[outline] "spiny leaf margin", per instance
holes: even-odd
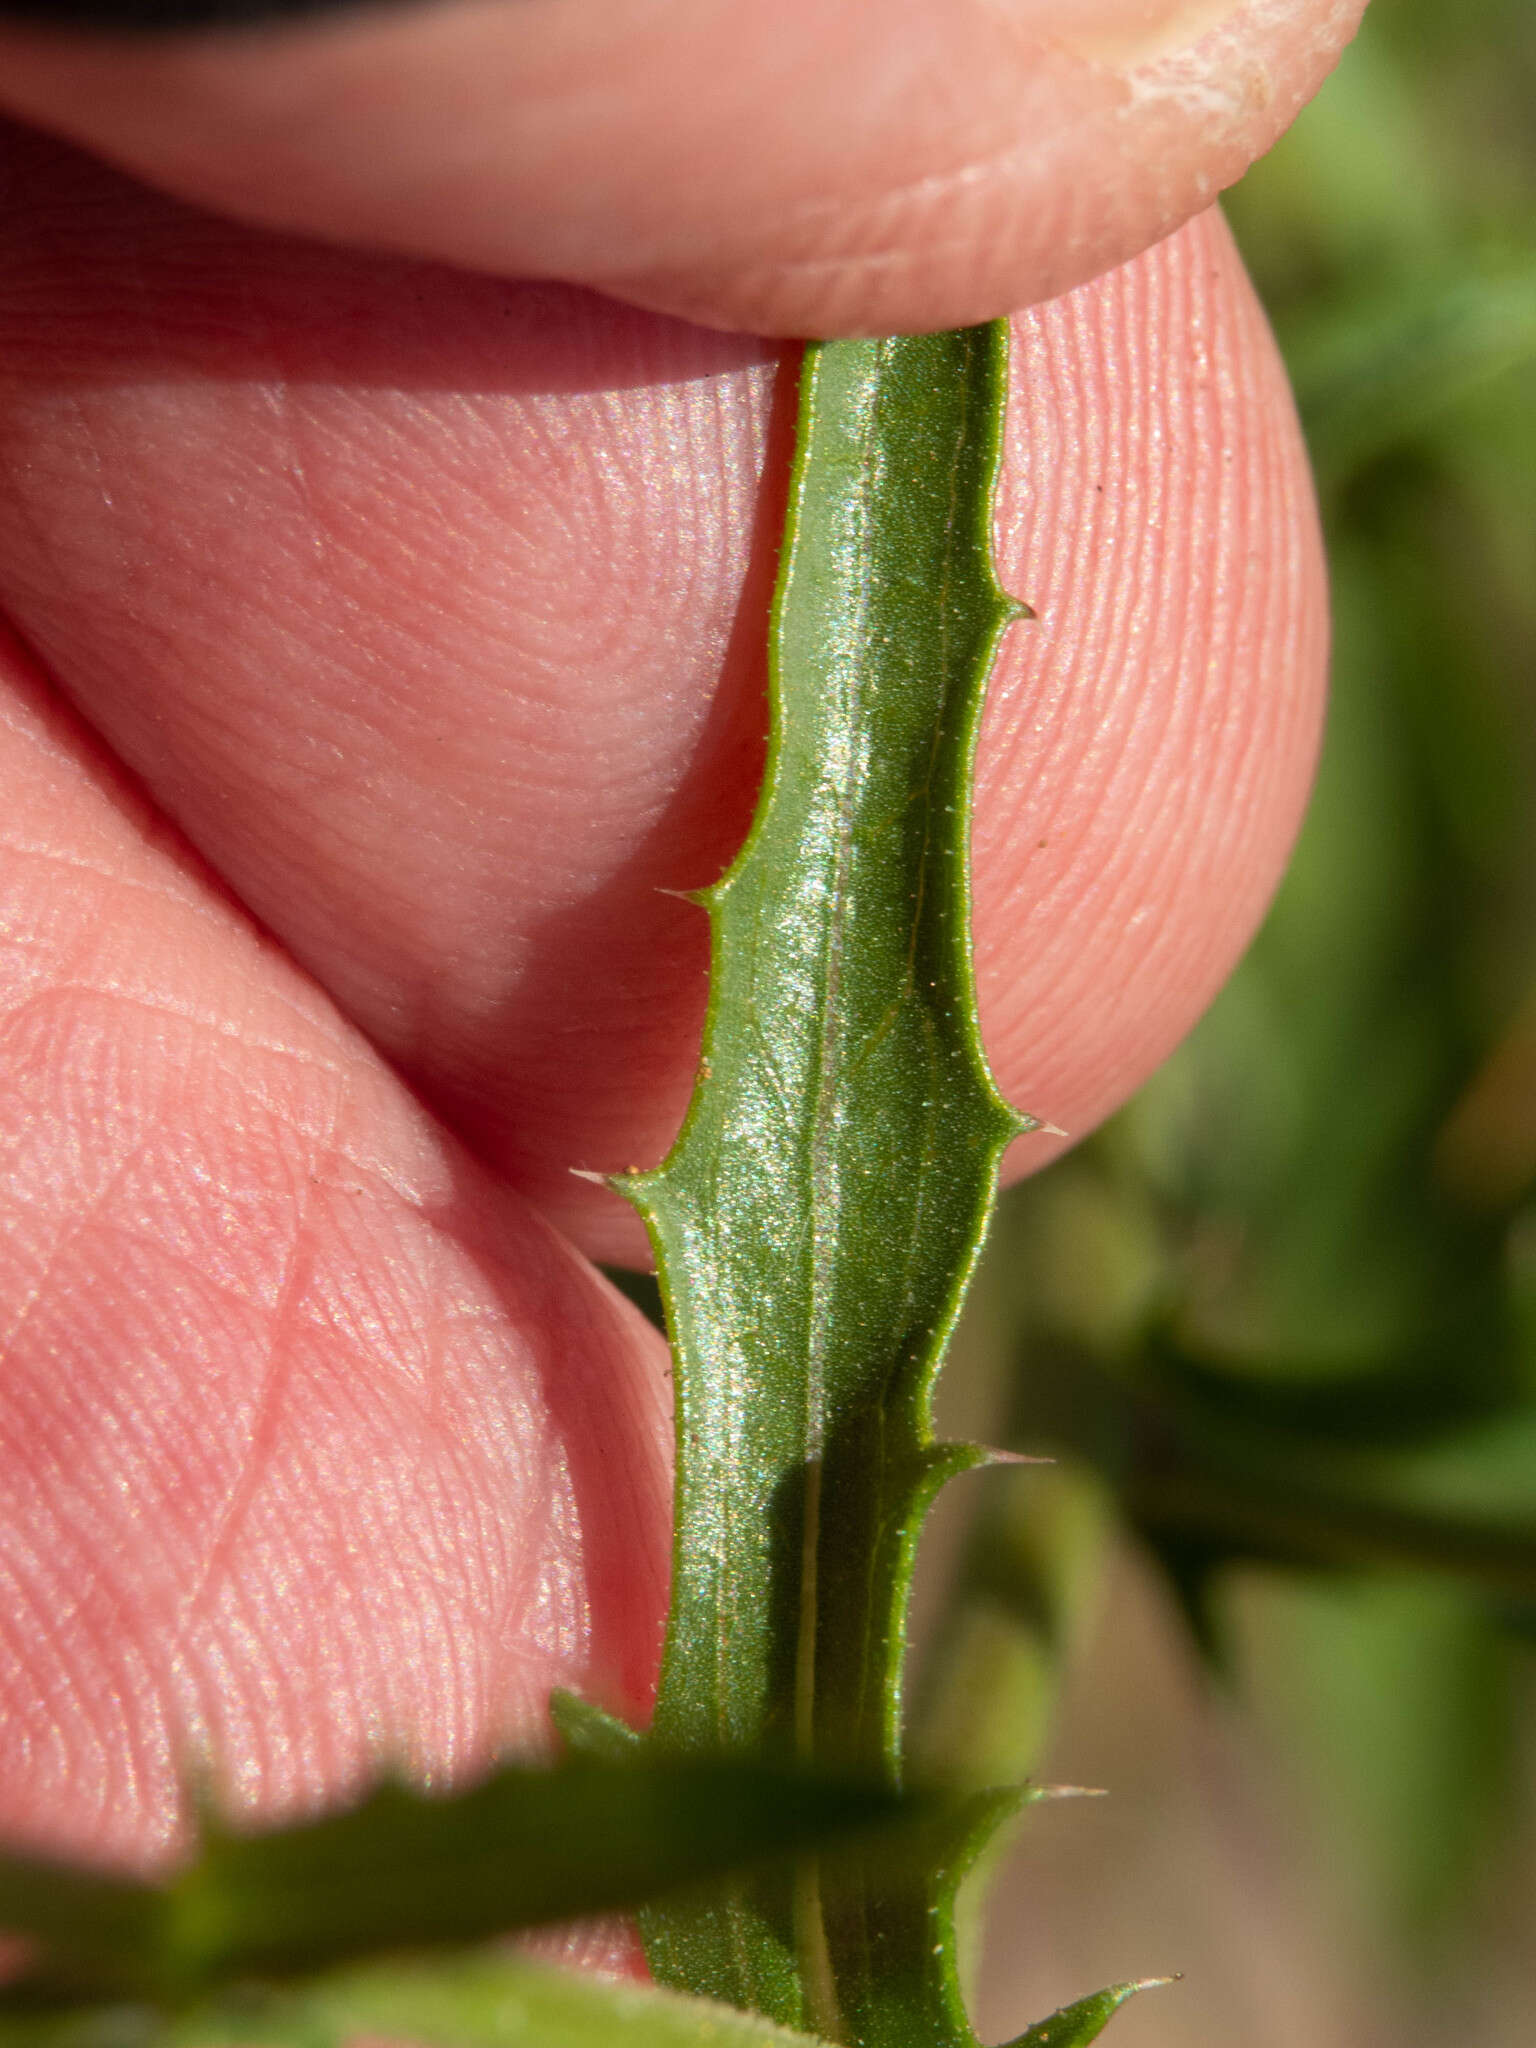
[[[699,896],[711,919],[712,978],[699,1079],[680,1138],[660,1168],[614,1182],[641,1210],[655,1251],[675,1363],[677,1470],[672,1604],[652,1741],[669,1748],[723,1745],[901,1775],[902,1656],[911,1576],[922,1519],[943,1482],[987,1453],[933,1439],[931,1391],[988,1223],[1003,1148],[1037,1123],[1012,1111],[995,1086],[979,1041],[970,937],[969,812],[972,765],[984,691],[1005,626],[1028,609],[1004,596],[991,561],[991,517],[1008,379],[1008,327],[1001,323],[946,334],[812,345],[802,370],[799,433],[770,645],[771,734],[764,789],[746,844],[726,876]],[[831,1890],[808,1862],[789,1886],[737,1885],[704,1906],[645,1915],[647,1952],[657,1978],[870,2048],[975,2048],[953,1967],[952,1890],[995,1819],[996,1800],[935,1842],[927,1876],[845,1860]],[[1084,2004],[1072,2040],[1092,2039]]]
[[[1166,1984],[1169,1979],[1150,1979],[1115,1986],[1072,2003],[1030,2028],[1012,2044],[1010,2048],[1086,2048],[1098,2038],[1116,2012],[1136,1993]]]

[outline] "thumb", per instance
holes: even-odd
[[[0,106],[94,148],[163,188],[245,219],[509,275],[561,278],[704,323],[787,335],[913,330],[971,322],[1058,294],[1134,255],[1199,211],[1277,137],[1324,77],[1357,25],[1366,0],[786,0],[770,9],[724,0],[448,0],[434,6],[330,14],[310,0],[100,0],[9,0],[12,25],[0,30]],[[305,18],[252,26],[252,14]]]

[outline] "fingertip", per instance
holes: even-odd
[[[1326,574],[1306,455],[1277,350],[1227,230],[1213,211],[1124,269],[1016,322],[1009,446],[997,512],[1002,579],[1036,603],[1038,622],[1014,629],[995,678],[978,759],[976,866],[977,959],[984,1035],[1004,1092],[1073,1136],[1032,1132],[1009,1150],[1009,1177],[1035,1172],[1115,1109],[1188,1032],[1228,976],[1268,905],[1300,823],[1313,771],[1325,694],[1328,641]]]
[[[256,222],[432,257],[500,274],[565,279],[705,324],[785,335],[915,330],[962,324],[1056,295],[1134,255],[1202,208],[1277,136],[1326,73],[1357,25],[1365,0],[957,0],[807,0],[766,12],[719,0],[592,0],[577,10],[553,0],[445,0],[435,8],[352,12],[281,30],[217,30],[172,40],[78,35],[18,26],[0,32],[0,96],[17,114],[84,142],[168,190]]]
[[[0,1297],[13,1307],[0,1343],[0,1588],[0,1832],[59,1854],[151,1867],[176,1845],[194,1772],[237,1814],[277,1816],[352,1793],[385,1764],[442,1783],[546,1739],[549,1688],[563,1684],[638,1718],[652,1699],[667,1600],[670,1460],[665,1344],[548,1226],[451,1142],[273,944],[251,925],[55,697],[19,641],[0,631],[0,877],[0,1117],[8,1147],[0,1189]]]
[[[637,258],[592,281],[619,297],[698,322],[789,336],[905,332],[973,324],[1060,296],[1130,260],[1203,210],[1271,146],[1326,77],[1357,28],[1366,0],[1103,0],[1100,6],[1031,0],[1001,8],[976,0],[959,23],[948,5],[931,20],[932,46],[915,34],[911,75],[871,107],[849,83],[839,113],[828,107],[811,147],[797,128],[782,158],[807,164],[788,207],[779,193],[737,215],[734,248],[687,251],[682,262],[640,268]]]

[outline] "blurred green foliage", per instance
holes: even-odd
[[[1316,1816],[1383,1925],[1415,1937],[1454,1926],[1453,1906],[1513,1805],[1510,1731],[1536,1619],[1536,17],[1527,0],[1381,0],[1320,101],[1230,198],[1229,213],[1287,356],[1317,466],[1337,602],[1334,701],[1316,797],[1289,878],[1243,967],[1195,1035],[1120,1117],[1068,1160],[1009,1199],[991,1256],[1013,1359],[1011,1442],[1029,1450],[1061,1448],[1098,1478],[1166,1565],[1217,1664],[1243,1674],[1309,1783]],[[979,1642],[977,1615],[1029,1611],[1037,1645],[1061,1622],[1060,1571],[1038,1568],[1062,1528],[1055,1502],[991,1515],[973,1539],[964,1630]]]

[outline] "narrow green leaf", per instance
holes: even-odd
[[[886,1787],[752,1763],[673,1758],[653,1753],[634,1762],[574,1761],[556,1769],[507,1767],[460,1794],[435,1797],[387,1784],[354,1808],[273,1832],[237,1834],[208,1822],[196,1860],[161,1887],[72,1869],[21,1856],[0,1856],[0,1928],[38,1941],[47,1979],[59,1989],[175,1999],[232,1977],[313,1969],[370,1950],[462,1943],[539,1922],[628,1907],[678,1887],[922,1813]]]
[[[1171,1561],[1182,1553],[1219,1565],[1240,1557],[1324,1570],[1409,1571],[1457,1579],[1509,1613],[1536,1613],[1536,1515],[1529,1478],[1536,1455],[1536,1416],[1524,1409],[1428,1434],[1424,1441],[1301,1428],[1219,1398],[1196,1376],[1199,1365],[1163,1341],[1135,1382],[1095,1357],[1088,1347],[1061,1338],[1031,1347],[1020,1364],[1021,1412],[1013,1431],[1033,1444],[1055,1447],[1098,1468],[1149,1541]]]
[[[899,1773],[902,1641],[913,1557],[924,1510],[946,1477],[978,1461],[971,1447],[934,1444],[929,1393],[989,1213],[1001,1148],[1023,1127],[987,1074],[973,1015],[968,896],[968,783],[982,688],[1010,607],[990,566],[990,505],[1006,376],[1005,328],[906,339],[828,344],[807,350],[797,461],[770,649],[774,722],[764,794],[745,849],[709,897],[715,964],[700,1079],[681,1138],[659,1171],[623,1182],[650,1226],[673,1338],[678,1402],[678,1471],[673,1603],[653,1734],[667,1748],[739,1746]],[[648,1924],[648,1951],[658,1975],[794,2023],[831,2021],[837,2003],[813,1871]]]
[[[0,2048],[238,2048],[340,2048],[364,2038],[412,2042],[422,2048],[612,2048],[620,2041],[628,2048],[817,2048],[814,2039],[708,2002],[640,1985],[603,1981],[516,1957],[491,1954],[421,1966],[374,1966],[314,1980],[297,1989],[243,1991],[196,2007],[168,2020],[143,2006],[89,2007],[66,2013],[21,2013],[0,2008]]]
[[[1004,1145],[1032,1124],[1003,1102],[986,1067],[977,1030],[969,928],[969,784],[984,686],[1012,605],[991,566],[991,506],[1007,382],[1007,326],[1003,323],[953,334],[819,345],[809,349],[770,655],[772,726],[764,793],[743,853],[705,899],[712,920],[713,976],[700,1077],[682,1135],[658,1171],[620,1181],[649,1225],[673,1342],[678,1436],[673,1602],[652,1739],[667,1751],[737,1747],[901,1780],[902,1658],[913,1559],[925,1511],[947,1477],[985,1460],[977,1448],[934,1441],[931,1388],[985,1231]],[[644,1915],[648,1957],[659,1978],[867,2048],[973,2048],[953,1962],[953,1893],[959,1876],[1014,1795],[1003,1793],[936,1820],[925,1860],[856,1855]]]

